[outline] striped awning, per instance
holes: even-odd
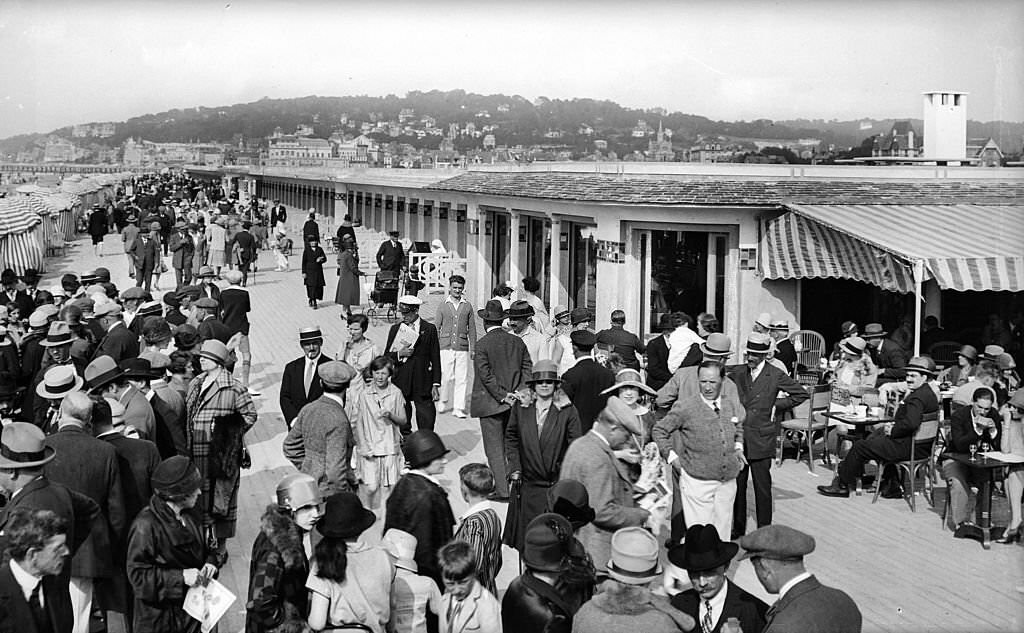
[[[26,232],[41,222],[40,218],[33,207],[28,196],[19,196],[0,199],[0,237],[12,234],[20,234]]]
[[[759,254],[761,270],[767,279],[784,279],[832,277],[859,280],[895,292],[905,293],[914,291],[914,263],[920,260],[923,268],[923,281],[934,278],[942,289],[1016,291],[1024,289],[1024,206],[930,205],[791,205],[787,213],[766,222]]]

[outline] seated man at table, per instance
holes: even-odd
[[[947,451],[953,453],[969,453],[971,444],[977,445],[979,452],[982,443],[987,442],[996,451],[1001,429],[1000,418],[995,407],[991,390],[982,386],[974,389],[972,406],[959,409],[950,419],[950,438]],[[947,480],[950,506],[950,517],[957,530],[953,535],[963,537],[960,528],[965,522],[969,522],[969,485],[979,486],[990,474],[988,470],[976,469],[951,459],[947,459],[942,462],[942,476]]]
[[[997,384],[998,369],[992,362],[982,361],[976,370],[974,380],[966,383],[955,390],[952,396],[953,411],[957,412],[961,408],[968,408],[972,405],[974,393],[978,388],[985,388],[990,392],[994,400],[992,405],[998,408],[1008,399],[1004,390],[1000,389]]]
[[[893,421],[884,425],[869,437],[856,443],[838,467],[837,475],[829,486],[818,486],[819,494],[832,497],[848,497],[850,488],[862,475],[866,461],[893,462],[905,460],[909,457],[914,435],[926,415],[938,413],[939,404],[935,392],[926,382],[936,374],[935,363],[929,356],[913,357],[906,367],[906,378],[908,386],[908,393],[896,412]],[[902,498],[899,482],[887,471],[878,484],[883,490],[882,496],[886,498]],[[914,456],[920,458],[928,457],[925,449],[920,449],[921,453]]]

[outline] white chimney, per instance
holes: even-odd
[[[966,92],[952,91],[933,91],[923,93],[923,142],[924,158],[945,159],[957,159],[966,158],[967,133],[966,124]]]

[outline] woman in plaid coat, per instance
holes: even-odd
[[[202,372],[190,382],[186,397],[188,441],[191,455],[202,477],[202,495],[196,507],[202,510],[204,528],[216,538],[219,551],[223,553],[225,540],[235,535],[243,435],[255,424],[257,417],[256,409],[245,387],[236,381],[225,367],[229,353],[225,345],[213,339],[204,342],[198,355]]]

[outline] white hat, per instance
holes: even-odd
[[[398,304],[400,305],[413,306],[418,307],[422,305],[423,301],[417,297],[412,295],[404,295],[398,298]]]

